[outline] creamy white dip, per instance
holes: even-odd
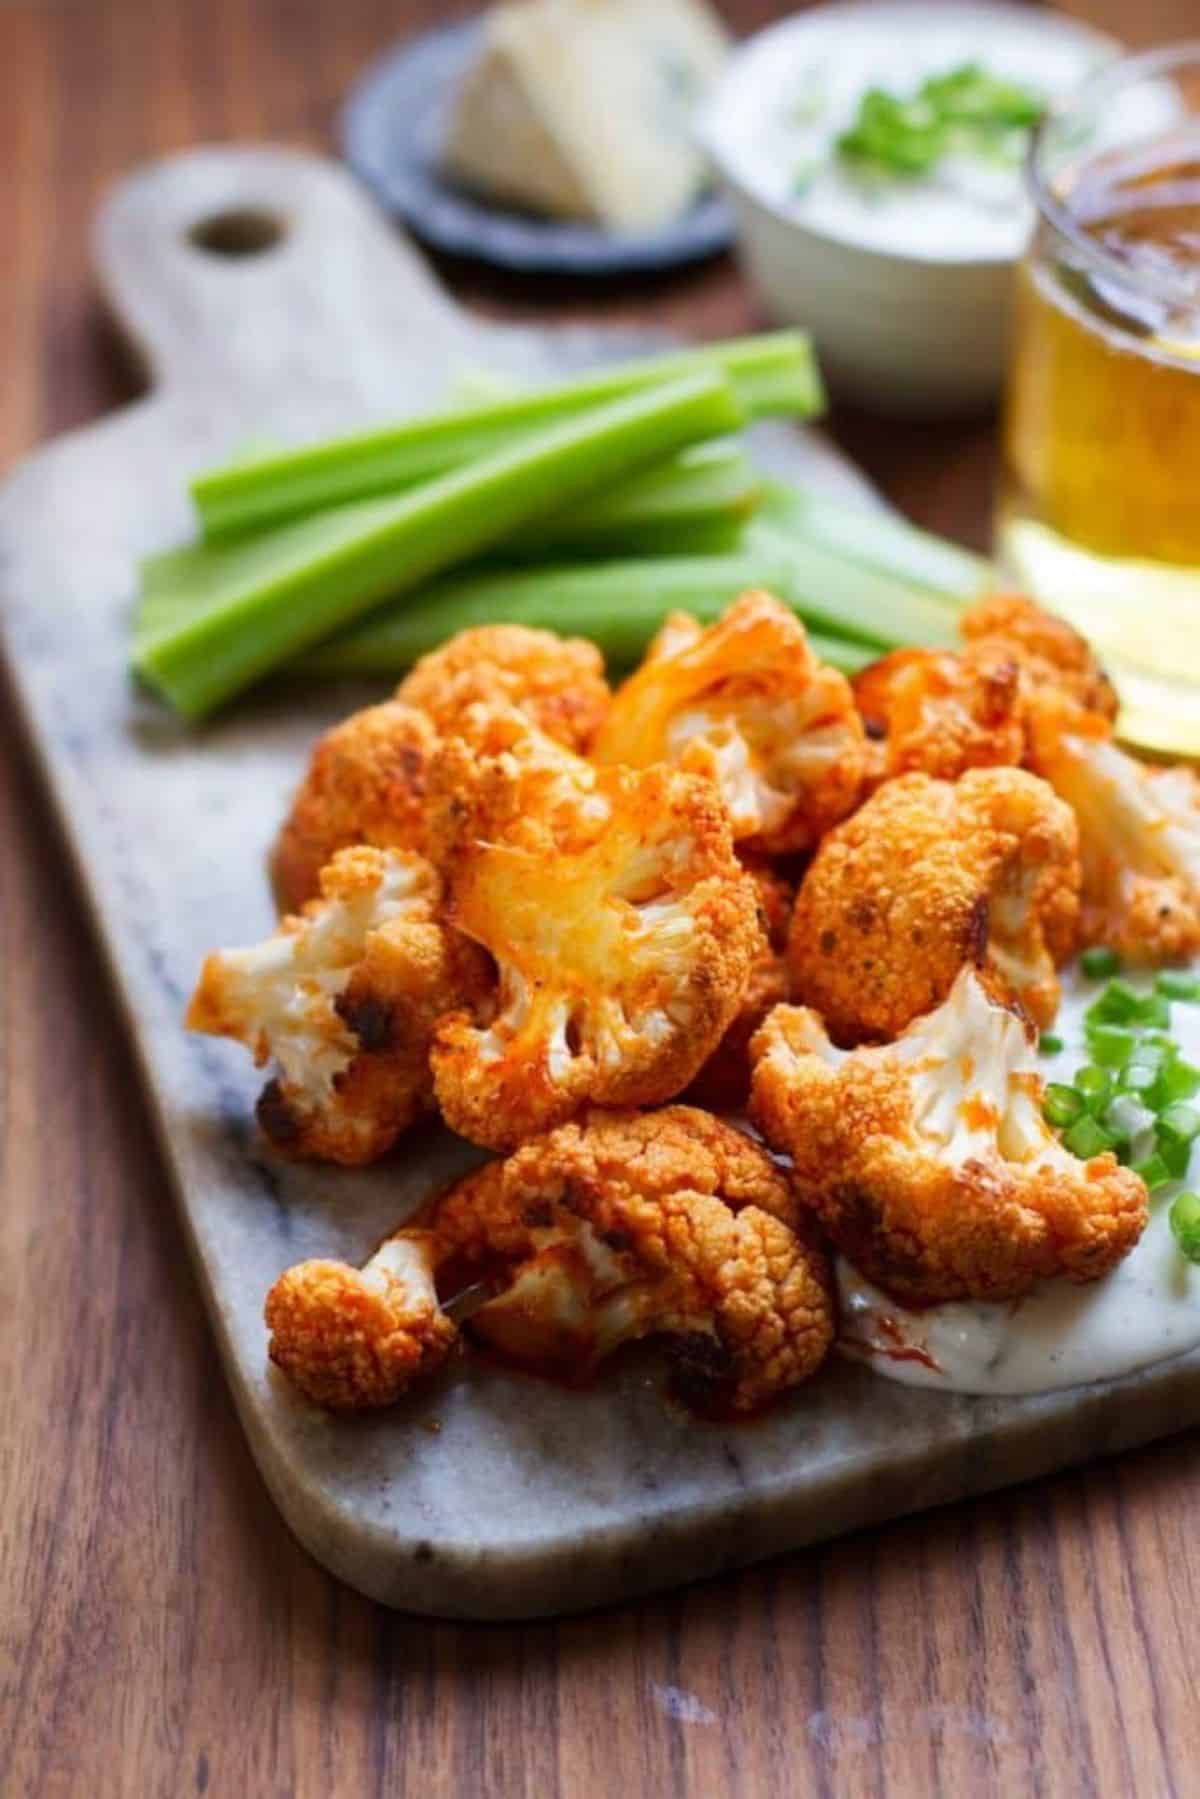
[[[1031,1394],[1091,1382],[1127,1373],[1200,1346],[1200,1266],[1190,1265],[1177,1248],[1167,1220],[1171,1199],[1183,1187],[1200,1185],[1200,1149],[1196,1147],[1187,1177],[1151,1199],[1151,1219],[1139,1244],[1103,1281],[1082,1287],[1063,1281],[1047,1282],[1027,1298],[1010,1304],[962,1302],[909,1311],[873,1286],[843,1259],[838,1264],[843,1353],[865,1360],[879,1375],[911,1385],[983,1395]],[[1074,974],[1066,979],[1062,1010],[1053,1030],[1067,1045],[1060,1055],[1042,1060],[1047,1080],[1068,1081],[1087,1057],[1083,1042],[1083,1013],[1101,987]],[[1173,1001],[1171,1033],[1186,1060],[1200,1065],[1200,1005]]]
[[[1018,155],[1003,166],[971,155],[947,155],[928,176],[868,180],[836,156],[836,138],[852,124],[863,95],[872,86],[909,99],[925,80],[977,62],[988,75],[1016,82],[1047,103],[1064,96],[1112,54],[1112,44],[1087,28],[1053,14],[1000,5],[929,4],[916,0],[912,4],[830,6],[768,31],[739,54],[707,122],[706,133],[730,174],[757,197],[826,236],[903,256],[953,261],[1014,259],[1022,253],[1034,219]]]

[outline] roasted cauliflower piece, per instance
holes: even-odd
[[[592,748],[598,764],[644,767],[664,761],[715,781],[728,808],[737,842],[771,854],[810,849],[858,800],[865,760],[863,729],[846,678],[815,659],[802,624],[787,607],[764,592],[748,592],[706,631],[683,613],[670,616],[641,668],[619,689]]]
[[[687,1101],[716,1112],[736,1112],[743,1108],[748,1098],[750,1082],[749,1042],[771,1007],[790,998],[790,987],[786,951],[794,889],[764,858],[741,858],[754,882],[758,901],[760,941],[738,1009],[719,1044],[686,1091]]]
[[[190,1030],[233,1038],[250,1048],[258,1065],[274,1061],[277,1071],[260,1096],[256,1115],[264,1132],[281,1154],[358,1166],[384,1154],[408,1126],[432,1108],[433,1084],[429,1056],[434,1026],[443,1015],[486,1004],[492,984],[487,960],[476,947],[440,921],[441,881],[433,866],[414,854],[362,846],[339,852],[321,874],[321,895],[296,916],[287,917],[274,935],[252,948],[216,952],[207,958],[186,1018]]]
[[[413,1228],[388,1239],[361,1270],[330,1260],[310,1260],[290,1268],[274,1284],[265,1303],[265,1320],[271,1335],[269,1356],[315,1405],[337,1413],[389,1406],[413,1383],[436,1372],[458,1339],[456,1327],[440,1308],[435,1283],[440,1241],[430,1232]]]
[[[650,1337],[665,1339],[673,1355],[677,1386],[691,1403],[740,1413],[759,1408],[817,1370],[833,1339],[831,1270],[781,1172],[757,1143],[704,1113],[677,1105],[656,1113],[596,1113],[537,1138],[460,1182],[416,1224],[390,1239],[361,1273],[334,1262],[308,1262],[282,1275],[266,1302],[272,1357],[310,1399],[337,1410],[387,1404],[442,1361],[455,1332],[437,1303],[437,1274],[492,1294],[471,1314],[466,1332],[513,1363],[561,1378],[582,1380],[622,1344]]]
[[[547,774],[539,759],[523,761],[510,750],[482,759],[464,745],[449,746],[440,776],[452,785],[460,762],[466,783],[440,812],[451,921],[492,956],[499,971],[498,1003],[492,1020],[484,1025],[465,1013],[444,1019],[437,1029],[433,1057],[437,1100],[450,1127],[487,1148],[506,1149],[593,1104],[655,1104],[679,1094],[712,1051],[737,1011],[760,942],[754,884],[735,859],[724,809],[712,785],[669,768],[587,770],[578,783],[570,767]]]
[[[422,853],[425,848],[425,811],[428,768],[438,736],[426,714],[393,700],[352,714],[320,738],[272,853],[272,877],[281,911],[297,911],[320,891],[319,873],[338,850],[359,843]]]
[[[1046,611],[1030,598],[1019,594],[994,594],[981,600],[961,614],[960,629],[970,652],[989,648],[992,652],[1013,657],[1020,666],[1026,688],[1034,691],[1053,690],[1064,694],[1084,709],[1112,722],[1119,711],[1116,691],[1086,639],[1063,619]]]
[[[871,788],[902,773],[919,772],[952,781],[970,768],[1021,764],[1024,752],[1023,693],[1019,662],[1005,647],[986,642],[962,652],[916,649],[897,649],[864,669],[853,682],[855,699],[864,720],[868,740],[866,784]]]
[[[1035,707],[1031,761],[1078,819],[1083,871],[1081,941],[1112,946],[1129,962],[1157,964],[1200,954],[1200,780],[1191,768],[1145,765],[1118,747],[1106,722],[1057,696],[1047,696]]]
[[[431,855],[438,863],[475,838],[512,841],[548,848],[594,830],[608,818],[608,802],[597,791],[597,772],[589,763],[543,732],[515,707],[474,705],[465,711],[455,734],[445,739],[430,764],[429,803]]]
[[[466,709],[473,704],[514,706],[545,734],[576,752],[586,751],[606,714],[611,698],[600,650],[589,641],[513,624],[496,624],[464,630],[418,661],[397,690],[395,698],[426,713],[441,732],[455,732]]]
[[[1077,827],[1071,808],[1030,772],[1008,767],[968,771],[955,785],[915,773],[885,783],[854,815],[827,835],[801,883],[790,929],[788,956],[794,996],[822,1014],[835,1041],[845,1044],[891,1037],[943,1000],[966,964],[993,972],[1043,1027],[1053,1019],[1061,996],[1056,971],[1076,947],[1080,880]]]
[[[791,1156],[797,1193],[812,1208],[833,1242],[869,1279],[906,1304],[930,1304],[957,1299],[1009,1300],[1053,1275],[1084,1283],[1102,1277],[1132,1249],[1144,1227],[1149,1209],[1144,1182],[1108,1152],[1083,1164],[1063,1148],[1044,1122],[1035,1037],[1026,1020],[1007,1007],[970,967],[959,974],[946,1001],[888,1045],[840,1052],[830,1041],[815,1012],[785,1005],[772,1012],[753,1042],[752,1114],[772,1145]]]

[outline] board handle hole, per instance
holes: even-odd
[[[243,258],[261,254],[277,246],[286,235],[286,222],[275,214],[254,208],[235,208],[216,213],[196,222],[187,232],[188,241],[194,246],[209,254],[226,258]]]

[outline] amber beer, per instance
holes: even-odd
[[[997,523],[998,553],[1008,572],[1091,634],[1113,663],[1124,703],[1123,733],[1150,750],[1200,755],[1200,105],[1199,45],[1127,60],[1100,77],[1042,129],[1031,156],[1031,177],[1040,214],[1036,235],[1018,280],[1012,362],[1003,433],[1004,466]]]

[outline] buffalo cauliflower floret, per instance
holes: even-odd
[[[996,593],[981,600],[961,614],[960,629],[970,651],[980,651],[986,646],[1017,659],[1027,687],[1033,690],[1055,690],[1066,695],[1083,708],[1111,722],[1117,716],[1118,704],[1117,692],[1086,639],[1065,620],[1044,610],[1025,595]]]
[[[827,836],[801,883],[791,926],[788,955],[794,996],[822,1013],[835,1040],[846,1043],[889,1038],[944,999],[965,964],[998,974],[1039,1025],[1051,1022],[1061,996],[1055,971],[1076,946],[1080,878],[1077,828],[1071,811],[1042,780],[1021,769],[969,770],[955,785],[913,773],[886,783],[855,814]]]
[[[589,763],[537,728],[516,707],[475,705],[466,710],[454,735],[445,739],[430,764],[429,807],[431,856],[439,864],[459,846],[476,838],[500,839],[547,847],[597,827],[608,817],[608,804],[597,791],[597,772]]]
[[[1108,1152],[1084,1164],[1064,1149],[1044,1122],[1035,1041],[1027,1022],[993,996],[973,970],[963,970],[943,1004],[886,1046],[838,1051],[813,1011],[784,1005],[771,1014],[754,1041],[753,1115],[771,1144],[791,1156],[798,1195],[813,1208],[834,1243],[869,1279],[908,1305],[959,1299],[1014,1300],[1051,1275],[1085,1283],[1102,1277],[1134,1247],[1147,1221],[1147,1194],[1143,1181]]]
[[[321,895],[258,946],[212,953],[207,959],[186,1019],[190,1030],[234,1038],[250,1049],[258,1066],[273,1060],[278,1071],[260,1097],[256,1116],[267,1137],[284,1155],[358,1165],[379,1158],[415,1119],[432,1109],[433,1087],[428,1055],[434,1026],[444,1014],[483,1003],[491,987],[488,964],[477,948],[440,922],[441,881],[431,864],[412,854],[362,846],[339,852],[321,875]]]
[[[1062,700],[1047,697],[1036,709],[1031,761],[1074,812],[1079,826],[1083,873],[1082,941],[1113,946],[1129,961],[1155,964],[1200,954],[1200,780],[1190,767],[1145,765],[1115,745],[1108,723]]]
[[[854,680],[855,699],[864,720],[868,741],[867,783],[872,787],[897,775],[915,771],[951,781],[970,768],[1021,764],[1025,743],[1020,666],[1014,656],[1001,646],[985,643],[962,652],[916,649],[898,649],[865,668]]]
[[[826,829],[849,812],[858,799],[865,758],[863,731],[846,678],[815,659],[801,621],[768,593],[745,594],[707,631],[685,614],[671,615],[642,667],[619,689],[592,749],[596,762],[643,767],[665,761],[715,781],[730,812],[735,839],[769,854],[810,849]]]
[[[437,1279],[490,1294],[469,1316],[468,1334],[515,1364],[564,1379],[581,1380],[623,1344],[651,1337],[664,1339],[673,1354],[677,1386],[690,1402],[740,1412],[756,1409],[814,1373],[834,1336],[831,1273],[781,1172],[758,1144],[705,1114],[679,1105],[653,1114],[597,1113],[538,1138],[459,1183],[418,1222],[389,1240],[361,1273],[329,1261],[305,1263],[283,1275],[266,1302],[272,1357],[312,1400],[338,1410],[389,1403],[444,1358],[454,1331],[437,1302]]]
[[[281,911],[296,911],[319,892],[319,873],[339,849],[361,842],[382,848],[424,852],[426,786],[429,762],[437,742],[436,730],[425,714],[393,701],[355,712],[320,738],[271,856],[273,880]]]
[[[444,1361],[457,1339],[456,1325],[440,1309],[435,1283],[440,1241],[430,1232],[413,1228],[388,1239],[361,1270],[331,1260],[309,1260],[286,1271],[270,1290],[265,1307],[272,1359],[312,1402],[332,1412],[364,1410],[393,1404],[411,1384],[432,1374]]]
[[[604,718],[611,698],[601,653],[592,642],[513,624],[495,624],[462,631],[419,661],[397,689],[396,698],[425,712],[441,732],[455,731],[466,708],[475,703],[515,706],[540,730],[572,750],[585,752]]]
[[[758,903],[760,939],[738,1010],[717,1047],[688,1088],[686,1097],[691,1103],[718,1112],[736,1112],[745,1105],[750,1087],[749,1042],[769,1010],[791,996],[786,951],[794,889],[766,860],[745,858],[743,863],[754,882]]]
[[[654,1104],[678,1095],[711,1052],[736,1013],[759,942],[755,888],[734,857],[727,818],[712,785],[669,768],[589,770],[578,785],[567,768],[556,778],[506,752],[472,763],[466,746],[448,746],[445,773],[466,757],[458,798],[441,812],[451,920],[491,954],[499,971],[498,1007],[488,1025],[461,1014],[441,1021],[433,1052],[437,1100],[450,1127],[486,1147],[503,1149],[570,1117],[590,1102],[611,1105]]]

